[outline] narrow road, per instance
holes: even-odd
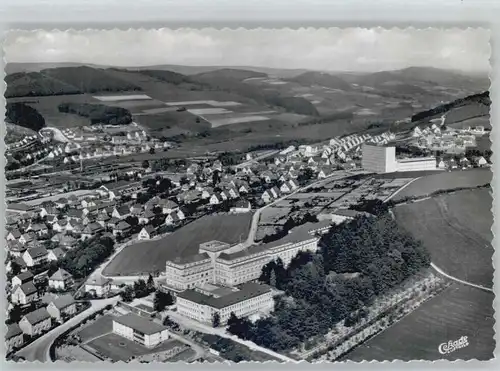
[[[401,187],[395,192],[389,196],[389,197],[384,200],[384,202],[387,202],[397,195],[400,192],[407,187],[412,183],[421,178],[422,177],[417,177],[419,178],[412,179],[412,180]]]
[[[490,292],[494,292],[493,289],[489,288],[459,279],[448,274],[431,262],[431,267],[437,272],[447,278],[460,283],[476,288],[484,290]]]
[[[36,361],[45,362],[50,361],[50,353],[49,355],[50,347],[54,341],[67,330],[73,326],[79,323],[94,313],[101,310],[110,304],[116,304],[119,298],[118,296],[113,298],[100,300],[95,300],[91,301],[91,307],[87,309],[51,331],[45,334],[24,348],[19,351],[16,355],[24,358],[30,362]]]

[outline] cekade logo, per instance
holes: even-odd
[[[462,336],[459,340],[453,341],[448,341],[447,343],[443,343],[439,345],[438,349],[439,353],[443,354],[448,354],[453,352],[457,350],[468,346],[469,345],[468,338],[467,336]]]

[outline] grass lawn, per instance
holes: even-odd
[[[118,275],[132,275],[164,270],[166,261],[179,256],[188,256],[197,254],[199,250],[199,244],[212,240],[218,240],[229,243],[237,243],[246,239],[251,223],[252,213],[244,214],[220,214],[205,216],[185,226],[171,234],[159,240],[138,243],[127,247],[116,256],[104,270],[104,274],[109,276]]]
[[[446,273],[463,280],[488,287],[492,287],[494,269],[492,263],[492,256],[493,252],[491,227],[493,222],[493,217],[491,212],[492,198],[488,188],[483,189],[465,190],[450,194],[438,196],[415,203],[400,205],[393,209],[398,223],[417,239],[421,240],[430,252],[434,263]]]
[[[358,362],[362,361],[423,360],[435,360],[439,359],[456,360],[469,360],[473,359],[484,360],[491,359],[495,348],[494,331],[494,312],[492,307],[494,294],[460,284],[454,284],[437,296],[425,303],[412,313],[381,333],[357,348],[346,356],[345,359]],[[438,352],[438,346],[442,343],[457,340],[463,336],[468,336],[469,346],[458,350],[449,354],[443,355]]]
[[[108,333],[112,331],[112,324],[114,316],[112,315],[104,315],[92,323],[82,328],[78,333],[81,339],[83,344],[89,340]]]
[[[418,179],[405,188],[395,196],[393,200],[397,201],[410,196],[424,196],[439,190],[443,190],[464,187],[474,187],[484,185],[491,182],[492,178],[492,171],[487,168],[477,168],[464,171],[440,172],[432,175],[428,175]]]

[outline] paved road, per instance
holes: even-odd
[[[18,351],[16,355],[22,357],[31,362],[36,361],[45,362],[50,361],[50,356],[49,351],[52,344],[60,335],[73,326],[79,323],[86,318],[110,304],[114,304],[118,301],[119,297],[114,297],[114,298],[99,300],[95,300],[91,301],[91,307],[49,332],[45,334],[24,348]]]

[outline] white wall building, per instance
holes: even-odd
[[[240,318],[259,313],[267,313],[273,310],[274,304],[271,286],[254,283],[246,283],[238,289],[234,289],[216,290],[212,293],[206,292],[199,292],[202,290],[187,290],[177,295],[177,309],[178,313],[202,323],[211,324],[215,313],[219,313],[221,325],[226,324],[232,312]]]
[[[402,159],[397,161],[397,170],[395,170],[399,172],[412,171],[437,170],[437,162],[435,157],[424,157],[422,158],[416,158]]]
[[[363,144],[362,151],[362,166],[364,170],[376,173],[384,173],[395,172],[397,167],[396,158],[396,154],[395,147],[380,146],[369,144]]]
[[[113,319],[113,332],[123,337],[145,346],[149,348],[154,347],[169,338],[169,333],[167,327],[135,314],[130,313]]]

